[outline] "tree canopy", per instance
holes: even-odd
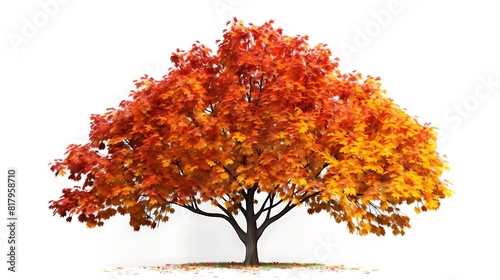
[[[436,128],[420,123],[387,97],[378,77],[364,76],[357,72],[343,73],[338,69],[339,58],[335,58],[324,43],[309,47],[306,36],[287,36],[270,21],[260,26],[245,24],[236,19],[228,24],[215,52],[197,41],[188,52],[177,49],[171,56],[172,67],[164,77],[157,80],[147,76],[135,81],[135,88],[127,100],[101,114],[92,115],[88,143],[68,145],[65,158],[51,162],[51,169],[55,174],[79,182],[75,187],[63,189],[63,194],[58,200],[50,201],[50,209],[70,222],[75,215],[89,227],[102,226],[104,221],[118,213],[130,216],[130,225],[137,231],[142,226],[156,227],[158,223],[166,221],[176,205],[202,215],[221,218],[230,222],[242,240],[259,217],[262,222],[252,230],[258,239],[266,227],[296,206],[304,205],[309,213],[328,212],[337,223],[345,222],[351,233],[384,235],[388,228],[395,234],[404,234],[410,220],[398,207],[402,204],[413,204],[416,212],[439,209],[440,200],[451,195],[447,180],[440,178],[447,167],[446,159],[436,151]],[[246,217],[247,231],[235,222],[234,215],[240,213]],[[211,203],[216,211],[208,212],[199,207],[204,203]],[[254,201],[257,193],[266,193],[264,201]]]

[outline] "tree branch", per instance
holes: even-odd
[[[224,219],[228,221],[229,221],[228,217],[222,214],[218,213],[214,213],[206,212],[200,209],[196,206],[188,205],[176,204],[194,213],[205,216],[210,217],[215,217]]]
[[[318,191],[316,192],[315,192],[311,194],[308,197],[307,194],[309,193],[304,194],[299,201],[302,203],[303,202],[311,198],[320,194],[322,192]]]
[[[263,92],[263,74],[262,74],[260,79],[259,88],[260,92]]]
[[[225,171],[227,173],[232,177],[234,181],[238,181],[237,180],[236,176],[232,174],[232,173],[229,169],[224,166],[223,168]]]
[[[252,89],[253,91],[252,77],[250,77],[249,82],[249,90],[246,95],[248,103],[249,102],[253,101],[252,100]]]
[[[270,199],[272,195],[273,194],[269,193],[263,203],[261,207],[257,213],[256,213],[255,217],[256,221],[260,216],[262,213],[263,212],[265,211],[264,208],[268,200],[270,200]]]
[[[294,205],[290,200],[287,204],[279,213],[272,217],[270,217],[270,208],[266,218],[262,225],[258,228],[257,233],[257,239],[259,239],[262,234],[267,227],[274,222],[279,219],[287,213],[297,205]],[[305,195],[299,200],[301,203],[321,193],[321,192],[317,191],[309,195]],[[279,203],[282,201],[281,199]]]
[[[371,207],[373,207],[378,215],[382,215],[381,211],[379,209],[381,208],[375,205],[370,201],[369,203],[370,209],[370,213],[371,211]]]
[[[241,203],[242,202],[238,203],[238,208],[242,213],[242,214],[246,216],[247,212],[246,210],[242,205]]]
[[[214,106],[212,102],[210,101],[212,100],[209,100],[210,110],[211,108],[211,113],[215,112],[214,111]]]
[[[272,207],[270,207],[267,211],[266,220],[269,220],[271,212]],[[275,196],[271,197],[270,201],[270,205],[272,206],[274,198],[274,197]],[[282,202],[282,200],[280,200],[279,203],[276,204],[278,204]]]
[[[277,189],[278,189],[280,185],[276,185],[273,191],[273,193],[269,193],[256,215],[256,220],[258,219],[263,212],[267,210],[267,207],[265,210],[264,208],[267,202],[270,198],[275,196],[275,193]],[[270,209],[271,208],[272,208],[279,204],[278,202],[275,206],[271,206],[272,205],[272,201],[270,204]]]
[[[287,204],[279,213],[272,217],[270,217],[269,212],[265,220],[262,224],[257,230],[257,240],[258,240],[266,228],[271,224],[283,216],[296,206],[296,205],[291,202],[288,202]]]
[[[179,160],[175,160],[173,163],[177,166],[179,170],[181,175],[184,175],[184,172],[181,166],[180,167],[180,162]]]
[[[258,219],[262,213],[266,211],[270,211],[273,207],[274,208],[283,202],[283,200],[281,199],[277,202],[274,204],[272,204],[272,200],[274,200],[274,196],[273,195],[271,202],[270,201],[269,207],[267,207],[263,209],[262,208],[256,216],[256,219]]]
[[[327,163],[325,163],[321,169],[315,176],[316,179],[321,173],[321,171],[322,173],[324,169],[330,165]]]
[[[198,205],[195,200],[193,200],[192,205],[179,204],[175,204],[186,209],[196,214],[202,215],[203,216],[221,218],[225,220],[230,223],[230,224],[236,232],[241,241],[244,241],[245,236],[245,232],[243,231],[231,213],[216,201],[218,206],[226,215],[219,213],[213,213],[204,211],[199,208]]]

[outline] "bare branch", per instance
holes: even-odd
[[[222,214],[218,213],[214,213],[206,212],[198,208],[200,207],[196,206],[186,205],[182,205],[176,204],[194,213],[205,216],[210,217],[216,217],[224,219],[229,221],[228,217]]]
[[[265,212],[264,208],[268,200],[270,200],[270,199],[272,195],[273,194],[269,193],[263,203],[261,207],[257,213],[256,212],[255,219],[258,219],[262,213],[264,210]]]
[[[271,196],[275,196],[275,194],[276,190],[281,186],[278,184],[274,187],[273,193],[269,193],[256,215],[256,219],[258,219],[263,212],[267,210],[267,209],[268,208],[264,209],[267,202],[271,197]],[[271,201],[270,206],[270,208],[273,208],[275,206],[271,206],[272,204],[272,202]]]
[[[372,204],[374,203],[370,201],[369,204],[370,207],[373,207],[378,215],[382,215],[381,210],[380,212],[380,207],[376,205]],[[370,211],[371,213],[371,210]]]
[[[269,211],[273,208],[274,208],[283,202],[283,201],[281,198],[279,201],[274,204],[272,204],[272,199],[269,206],[270,207],[267,207],[263,209],[262,208],[256,216],[256,219],[258,219],[263,212],[268,211]],[[273,198],[274,200],[274,197]]]
[[[257,240],[258,240],[266,228],[271,224],[283,216],[296,206],[296,205],[291,202],[288,202],[286,206],[277,214],[275,216],[271,217],[268,215],[265,220],[262,224],[257,230]]]
[[[225,208],[217,202],[217,204],[218,208],[222,210],[225,214],[208,212],[201,210],[196,202],[196,200],[193,200],[191,205],[179,204],[175,204],[186,209],[196,214],[202,215],[203,216],[221,218],[229,222],[230,224],[236,232],[239,238],[243,241],[245,237],[245,233],[241,228],[230,212]]]
[[[272,207],[270,207],[267,211],[266,220],[269,220],[271,213],[271,211]],[[275,196],[271,197],[270,201],[270,205],[272,206],[274,198],[274,197]],[[282,201],[281,199],[280,202]]]
[[[269,212],[265,220],[262,225],[258,228],[257,233],[257,239],[259,239],[262,234],[267,227],[274,222],[279,219],[284,215],[287,213],[296,206],[296,205],[289,201],[285,207],[277,214],[271,218]],[[309,195],[304,195],[300,201],[301,203],[321,193],[321,192],[318,191],[313,193]]]
[[[315,192],[309,195],[306,195],[309,193],[304,194],[299,201],[302,203],[303,202],[311,198],[320,194],[322,192],[316,191],[318,192]]]
[[[322,173],[324,169],[328,167],[330,165],[327,163],[325,163],[321,169],[315,176],[316,179],[321,173]]]

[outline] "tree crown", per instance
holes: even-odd
[[[142,226],[155,227],[159,221],[167,221],[174,205],[196,208],[203,202],[210,202],[229,216],[246,211],[245,202],[250,192],[263,192],[269,194],[257,215],[282,203],[288,207],[305,204],[310,214],[326,210],[337,222],[346,222],[351,232],[385,234],[385,227],[392,228],[393,234],[404,234],[404,228],[409,226],[409,220],[397,206],[404,203],[415,204],[416,212],[438,209],[440,199],[451,195],[447,181],[440,178],[448,163],[436,152],[436,130],[428,124],[421,125],[386,96],[377,77],[363,77],[359,72],[341,73],[338,68],[338,58],[331,59],[331,52],[324,43],[311,47],[307,43],[307,36],[287,36],[270,21],[260,26],[246,25],[235,19],[224,31],[216,53],[197,41],[188,52],[177,49],[170,57],[174,67],[159,81],[147,76],[137,80],[129,99],[121,102],[118,108],[109,108],[105,114],[91,115],[91,129],[88,144],[68,146],[65,159],[55,160],[51,165],[52,172],[82,183],[74,188],[64,190],[60,199],[49,203],[54,212],[71,221],[73,214],[90,227],[98,226],[117,213],[130,215],[130,224],[136,231]]]

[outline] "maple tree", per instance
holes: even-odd
[[[402,204],[414,205],[415,212],[438,209],[441,199],[452,195],[447,183],[441,175],[448,167],[444,157],[436,151],[436,129],[428,124],[422,125],[387,97],[378,77],[364,76],[357,72],[343,73],[338,69],[338,58],[331,59],[331,52],[324,43],[310,48],[307,36],[287,36],[270,21],[260,26],[247,25],[234,18],[224,31],[216,53],[197,41],[188,52],[177,49],[171,56],[172,66],[164,77],[156,80],[146,75],[135,82],[136,89],[115,108],[110,108],[103,114],[91,114],[91,126],[88,143],[68,145],[65,159],[55,159],[50,168],[55,174],[79,182],[78,186],[63,189],[61,198],[49,202],[49,209],[71,222],[73,215],[89,227],[102,226],[106,220],[118,213],[130,216],[130,225],[137,231],[143,226],[154,228],[161,222],[166,222],[176,205],[200,215],[224,219],[231,225],[246,248],[244,264],[258,264],[257,242],[267,227],[297,206],[304,205],[309,213],[328,212],[337,223],[345,222],[350,233],[384,235],[387,229],[402,235],[409,226],[409,219],[398,206]],[[242,214],[247,225],[240,225],[234,217]],[[200,206],[204,203],[215,206],[212,212]]]

